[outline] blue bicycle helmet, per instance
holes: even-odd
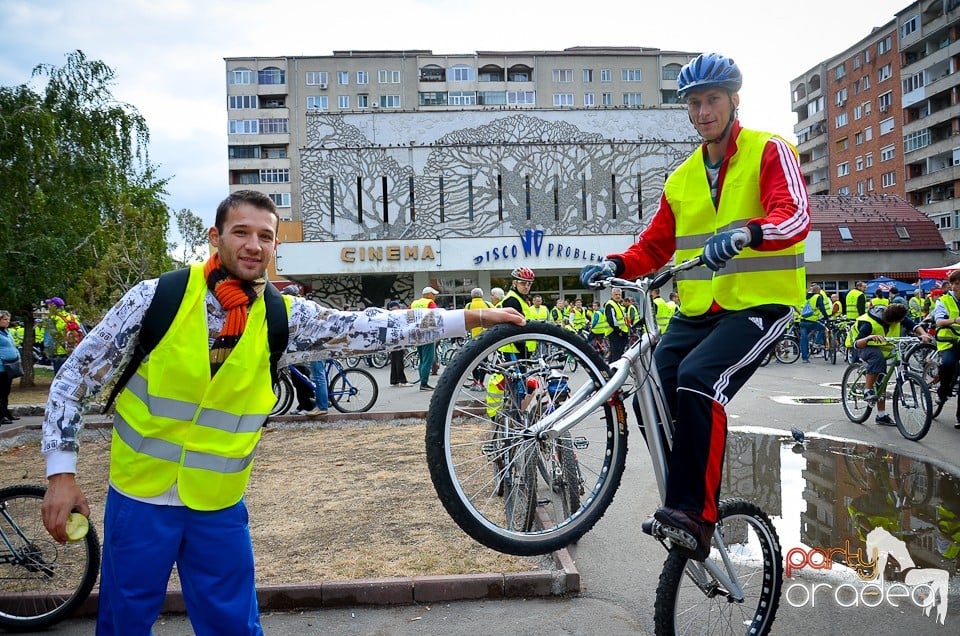
[[[742,75],[734,60],[717,53],[705,53],[696,57],[682,68],[677,79],[679,97],[684,98],[689,90],[717,86],[724,88],[731,92],[738,92],[742,85]]]

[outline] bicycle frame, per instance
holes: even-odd
[[[636,392],[642,420],[641,425],[646,431],[645,441],[650,453],[661,502],[666,498],[667,455],[673,444],[673,422],[653,358],[654,349],[660,338],[649,290],[659,288],[678,273],[701,265],[701,258],[697,257],[664,270],[655,276],[633,281],[615,278],[608,279],[601,286],[613,286],[640,293],[639,310],[646,329],[639,339],[625,351],[622,357],[610,365],[612,373],[610,379],[597,390],[591,385],[581,387],[553,412],[538,422],[531,430],[539,439],[553,440],[569,430],[611,400],[621,428],[627,426],[624,399]],[[687,572],[701,588],[706,583],[705,569],[718,579],[732,598],[742,602],[744,594],[719,532],[715,532],[714,539],[720,549],[725,572],[709,559],[703,562],[688,561]],[[632,377],[634,384],[630,390],[622,391]]]

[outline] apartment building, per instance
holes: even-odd
[[[225,58],[230,191],[249,187],[267,193],[277,204],[283,217],[275,276],[303,283],[319,300],[333,305],[382,304],[391,297],[410,302],[427,283],[441,290],[440,303],[462,307],[473,287],[505,286],[510,271],[519,264],[534,268],[538,276],[534,289],[549,299],[559,295],[592,299],[592,292],[581,289],[576,275],[583,265],[629,245],[653,215],[665,178],[700,142],[676,96],[676,74],[696,53],[637,47],[575,47],[557,51],[481,51],[459,54],[436,54],[429,50],[375,51],[334,51],[332,55]]]
[[[791,81],[791,104],[798,121],[795,126],[802,169],[811,194],[848,196],[899,195],[918,208],[938,226],[948,249],[960,250],[960,133],[960,74],[956,73],[960,57],[960,0],[929,0],[910,3],[887,23],[873,29],[870,34]]]

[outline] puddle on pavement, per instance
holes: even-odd
[[[779,395],[777,396],[771,396],[774,401],[783,404],[799,405],[808,404],[837,404],[841,402],[840,397],[804,397]]]
[[[920,459],[858,442],[808,437],[802,445],[789,436],[748,431],[731,431],[728,441],[722,497],[742,497],[759,505],[774,520],[784,557],[793,563],[793,577],[831,576],[865,584],[875,575],[887,553],[883,580],[908,582],[924,572],[948,579],[951,597],[960,589],[960,477]],[[829,567],[819,557],[833,555]],[[882,558],[878,560],[869,556],[875,548]],[[809,557],[810,562],[796,566]]]

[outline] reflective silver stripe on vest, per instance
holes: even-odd
[[[237,473],[242,471],[250,465],[255,457],[253,451],[245,457],[239,458],[231,458],[192,451],[187,451],[184,456],[184,468],[203,469],[222,474]]]
[[[141,374],[133,374],[125,388],[130,391],[146,405],[151,415],[184,421],[192,421],[197,411],[199,404],[168,398],[150,395],[147,390],[147,382]]]
[[[242,458],[230,458],[194,451],[187,451],[184,455],[182,446],[163,440],[145,437],[136,431],[117,413],[114,419],[114,429],[122,441],[136,452],[154,458],[179,464],[182,453],[184,458],[183,464],[185,468],[198,468],[224,474],[234,473],[243,471],[254,460],[254,451]]]
[[[175,463],[179,463],[182,451],[182,446],[165,440],[145,437],[134,429],[118,412],[114,419],[114,429],[122,441],[136,452],[158,459]]]
[[[267,414],[249,415],[237,415],[214,409],[203,409],[197,419],[196,424],[231,433],[253,433],[259,430],[267,418]]]
[[[676,278],[682,280],[710,280],[714,274],[718,277],[727,275],[768,271],[785,271],[799,268],[804,266],[804,254],[765,257],[749,258],[733,258],[719,271],[715,273],[704,267],[700,267],[687,270],[677,273]]]

